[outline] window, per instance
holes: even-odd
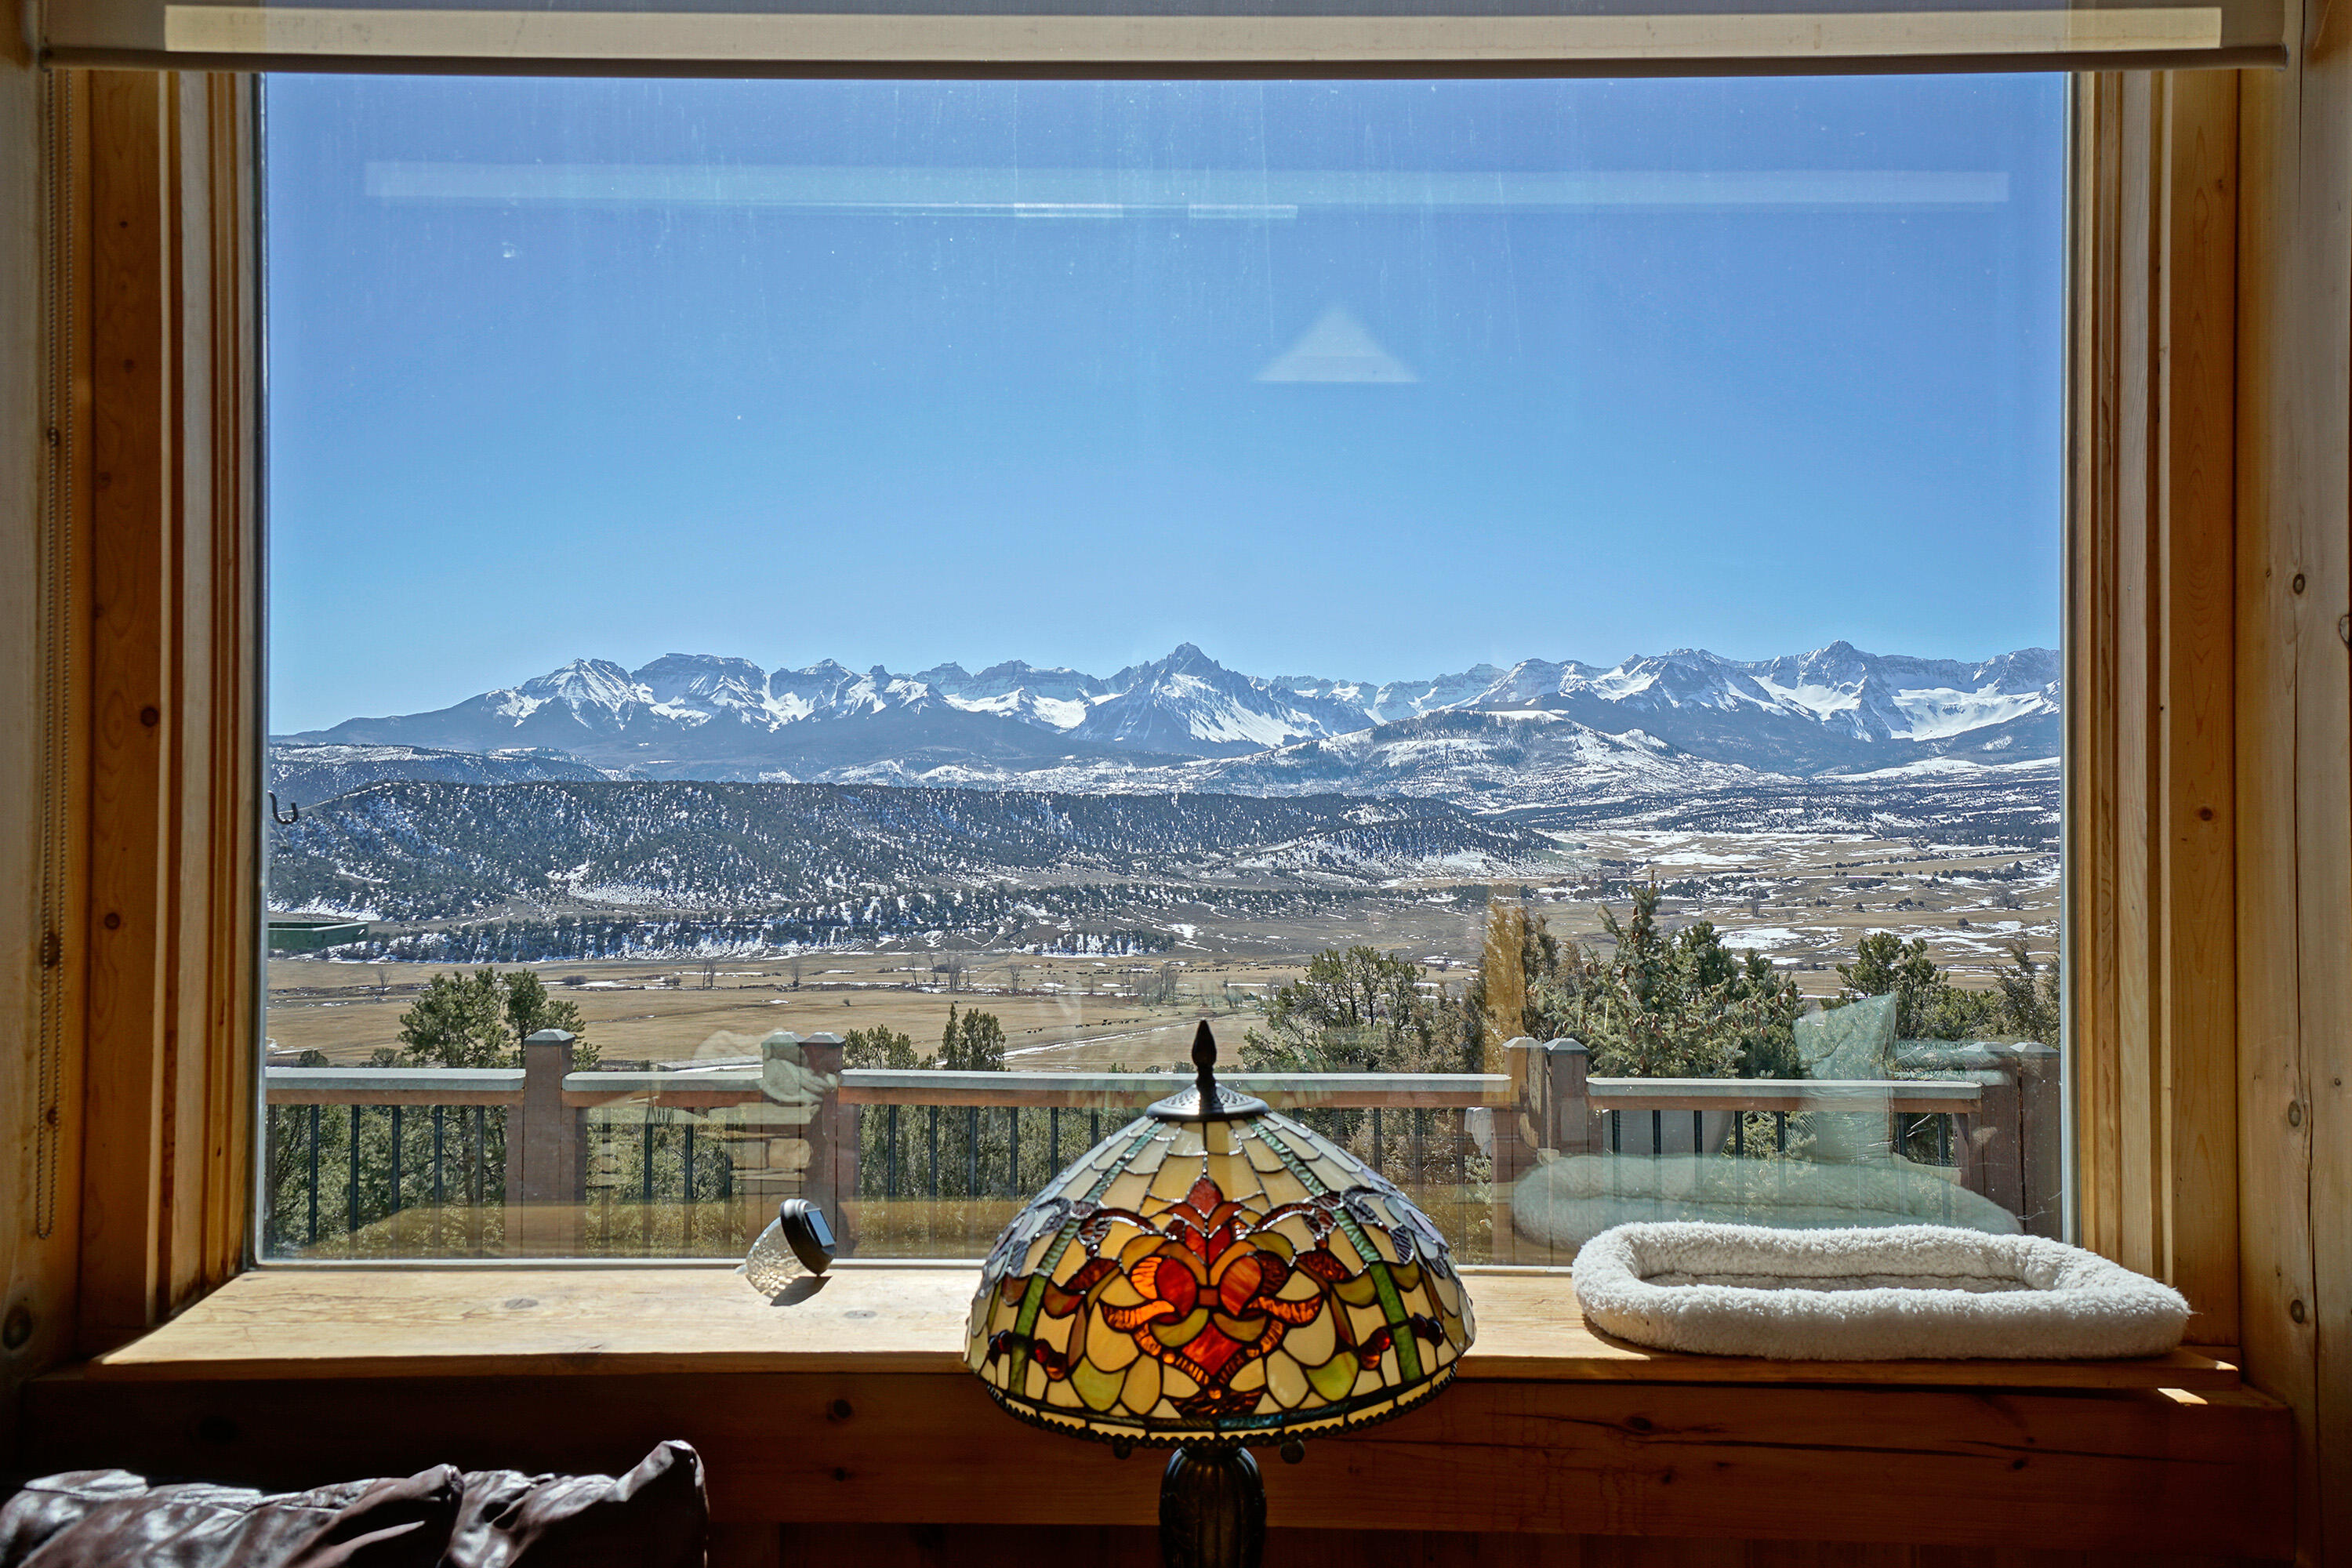
[[[1294,1104],[1414,1194],[1468,1259],[1559,1261],[1612,1218],[1700,1212],[1794,1224],[1922,1219],[2055,1231],[2061,1214],[2056,1062],[2063,84],[2058,78],[1398,83],[685,83],[273,78],[268,89],[271,827],[267,1256],[736,1255],[782,1194],[819,1194],[865,1254],[977,1255],[1030,1191],[1158,1091],[1206,1016],[1234,1071],[1289,1074]]]

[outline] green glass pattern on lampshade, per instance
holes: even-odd
[[[1005,1408],[1026,1420],[1076,1435],[1147,1446],[1207,1442],[1268,1444],[1380,1420],[1417,1404],[1449,1381],[1475,1333],[1471,1305],[1438,1229],[1400,1190],[1365,1164],[1296,1121],[1263,1109],[1231,1119],[1173,1121],[1147,1115],[1115,1133],[1060,1173],[1004,1230],[986,1261],[968,1327],[967,1363]]]

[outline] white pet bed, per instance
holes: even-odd
[[[2090,1253],[2042,1237],[1996,1235],[1937,1226],[1802,1231],[1704,1223],[1627,1223],[1593,1237],[1573,1264],[1574,1289],[1589,1319],[1602,1331],[1643,1345],[1686,1352],[1833,1361],[1966,1358],[2093,1359],[2162,1355],[2180,1342],[2189,1309],[2178,1291]]]

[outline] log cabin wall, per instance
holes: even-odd
[[[2075,247],[2090,284],[2076,331],[2070,803],[2075,837],[2070,933],[2083,1238],[2183,1284],[2198,1301],[2200,1336],[2240,1339],[2252,1382],[2294,1406],[2301,1560],[2352,1562],[2352,0],[2309,0],[2287,70],[2082,79]],[[257,807],[248,733],[257,586],[244,434],[251,421],[250,82],[201,75],[65,75],[61,108],[12,33],[0,53],[0,1389],[163,1321],[240,1265],[244,1249],[251,905]],[[2089,1564],[2081,1553],[1420,1531],[1393,1518],[1381,1529],[1276,1532],[1289,1563]],[[1116,1563],[1152,1559],[1148,1530],[821,1525],[728,1527],[721,1561],[758,1563],[853,1553],[875,1565],[1034,1560],[1042,1549]],[[43,584],[60,595],[65,665],[64,750],[52,769]],[[44,288],[45,171],[63,168],[64,294]],[[68,349],[61,423],[52,420],[45,312],[55,302]],[[53,577],[45,552],[52,500],[75,562]],[[1837,1476],[1822,1476],[1822,1509],[1837,1508]]]
[[[47,204],[45,80],[13,25],[0,34],[0,1415],[12,1416],[21,1379],[69,1353],[73,1343],[77,1142],[63,1124],[42,1132],[44,1112],[69,1098],[57,1076],[72,1068],[65,1042],[40,1040],[44,749],[41,528],[48,455],[44,224],[33,220]]]

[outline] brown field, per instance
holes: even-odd
[[[589,1037],[609,1061],[751,1057],[764,1035],[888,1026],[933,1049],[950,1006],[984,1008],[1003,1021],[1012,1066],[1076,1070],[1182,1066],[1194,1019],[1221,1019],[1231,1048],[1272,988],[1289,981],[1316,951],[1361,943],[1419,961],[1438,983],[1466,981],[1480,947],[1485,917],[1442,889],[1426,888],[1371,900],[1349,916],[1185,928],[1175,952],[1129,959],[1092,959],[1000,952],[961,952],[953,992],[938,952],[806,952],[796,958],[532,963],[552,989],[580,1005]],[[1755,946],[1789,967],[1806,995],[1832,995],[1857,937],[1878,929],[1922,937],[1960,984],[1988,987],[2017,935],[2044,958],[2054,951],[2058,899],[2055,859],[2044,857],[2014,880],[1951,880],[2009,867],[2017,856],[1951,857],[1889,839],[1594,830],[1580,835],[1580,854],[1594,872],[1530,888],[1527,895],[1557,933],[1587,942],[1603,937],[1598,898],[1630,877],[1706,880],[1706,896],[1666,900],[1668,923],[1708,918],[1737,945]],[[399,1017],[436,966],[278,957],[269,961],[268,1036],[280,1049],[319,1049],[335,1063],[364,1063],[375,1049],[396,1046]]]

